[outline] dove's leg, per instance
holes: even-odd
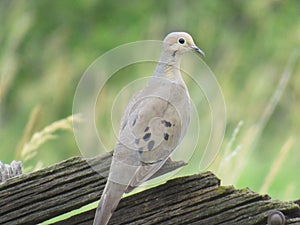
[[[117,207],[120,200],[127,187],[127,186],[116,183],[111,181],[107,181],[107,183],[100,200],[96,213],[94,220],[93,225],[104,225],[108,224],[108,222],[114,211]]]

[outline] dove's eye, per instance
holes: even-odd
[[[185,39],[181,37],[181,38],[178,39],[178,43],[182,44],[182,45],[186,43],[186,40]]]

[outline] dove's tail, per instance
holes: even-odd
[[[103,192],[97,209],[96,212],[94,220],[93,225],[107,225],[112,215],[112,214],[117,207],[119,202],[120,201],[122,196],[126,189],[126,186],[111,181],[107,181],[106,187],[105,188]]]

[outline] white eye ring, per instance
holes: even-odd
[[[185,38],[181,37],[179,38],[178,38],[177,42],[182,45],[184,45],[186,42]]]

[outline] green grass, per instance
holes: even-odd
[[[300,82],[299,52],[300,36],[299,5],[297,1],[254,0],[250,1],[212,1],[208,0],[196,1],[132,1],[120,7],[116,1],[58,1],[54,3],[48,0],[40,1],[1,1],[0,6],[0,133],[0,160],[8,163],[14,159],[26,160],[30,154],[21,155],[22,149],[39,132],[72,114],[72,103],[77,84],[86,69],[98,56],[121,44],[139,40],[151,39],[160,40],[170,31],[183,30],[192,34],[196,43],[205,51],[207,56],[204,60],[211,68],[220,83],[227,107],[227,128],[220,154],[209,169],[215,171],[226,184],[233,184],[240,188],[246,187],[269,194],[273,197],[283,200],[290,200],[300,198],[300,180],[297,174],[300,156],[300,118],[299,114]],[[112,78],[103,92],[97,106],[97,118],[98,130],[104,131],[104,141],[109,148],[113,147],[115,138],[110,123],[110,108],[118,92],[133,78],[141,77],[142,68],[123,69]],[[35,149],[33,157],[24,162],[25,166],[33,169],[39,162],[46,166],[80,153],[76,145],[72,132],[56,129],[50,134],[56,136],[55,140],[47,139]],[[196,165],[191,165],[189,173],[199,172]],[[200,115],[204,125],[208,115]],[[241,120],[244,125],[235,130]],[[202,129],[210,129],[205,125]],[[150,71],[152,66],[146,66]]]

